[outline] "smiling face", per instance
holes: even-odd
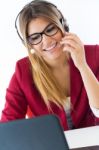
[[[30,38],[29,37],[30,42],[32,39],[33,44],[34,44],[36,45],[31,45],[34,50],[35,48],[35,52],[41,56],[46,60],[51,60],[51,62],[54,58],[54,60],[58,58],[63,52],[62,48],[63,49],[62,45],[60,45],[60,42],[63,36],[63,35],[60,29],[57,27],[47,19],[43,17],[38,17],[40,18],[33,19],[28,25],[28,35]],[[40,34],[35,34],[37,33],[41,33],[41,37],[40,38]],[[42,40],[41,38],[42,36]]]

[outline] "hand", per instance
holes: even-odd
[[[84,47],[84,46],[80,39],[79,38],[76,34],[66,32],[64,37],[62,39],[60,43],[61,44],[65,45],[64,46],[63,51],[65,51],[69,52],[71,56],[76,67],[80,70],[82,66],[86,64],[85,52]]]

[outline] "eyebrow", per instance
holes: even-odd
[[[28,35],[27,38],[33,36],[31,35],[39,34],[43,33],[50,25],[53,25],[53,23],[49,23],[44,29],[42,32],[39,32]]]

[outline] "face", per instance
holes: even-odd
[[[58,58],[63,52],[62,44],[61,46],[60,43],[61,40],[63,35],[62,34],[61,30],[58,28],[47,19],[42,17],[41,19],[41,17],[39,18],[34,19],[29,23],[28,28],[28,34],[29,38],[27,38],[31,41],[33,41],[33,45],[31,45],[32,47],[38,55],[42,56],[45,60],[49,60],[53,61],[51,60]],[[42,34],[39,34],[40,33]]]

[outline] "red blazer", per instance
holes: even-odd
[[[60,119],[60,121],[65,131],[69,129],[67,124],[66,115],[64,109],[59,109],[55,104],[51,103],[52,108],[53,112],[49,112],[39,92],[35,86],[35,85],[32,78],[30,63],[28,57],[25,57],[17,62],[16,65],[15,71],[12,77],[8,89],[7,87],[6,96],[6,101],[4,109],[2,112],[1,122],[25,118],[27,111],[27,110],[29,106],[32,112],[32,117],[34,117],[51,113],[57,115]],[[99,118],[96,118],[92,112],[88,103],[88,99],[81,76],[78,70],[75,66],[71,58],[70,60],[70,69],[71,89],[71,101],[73,106],[73,110],[71,112],[71,117],[75,128],[80,128],[94,125],[99,124]],[[88,64],[99,81],[99,46],[97,45],[86,45],[85,48],[86,59]]]

